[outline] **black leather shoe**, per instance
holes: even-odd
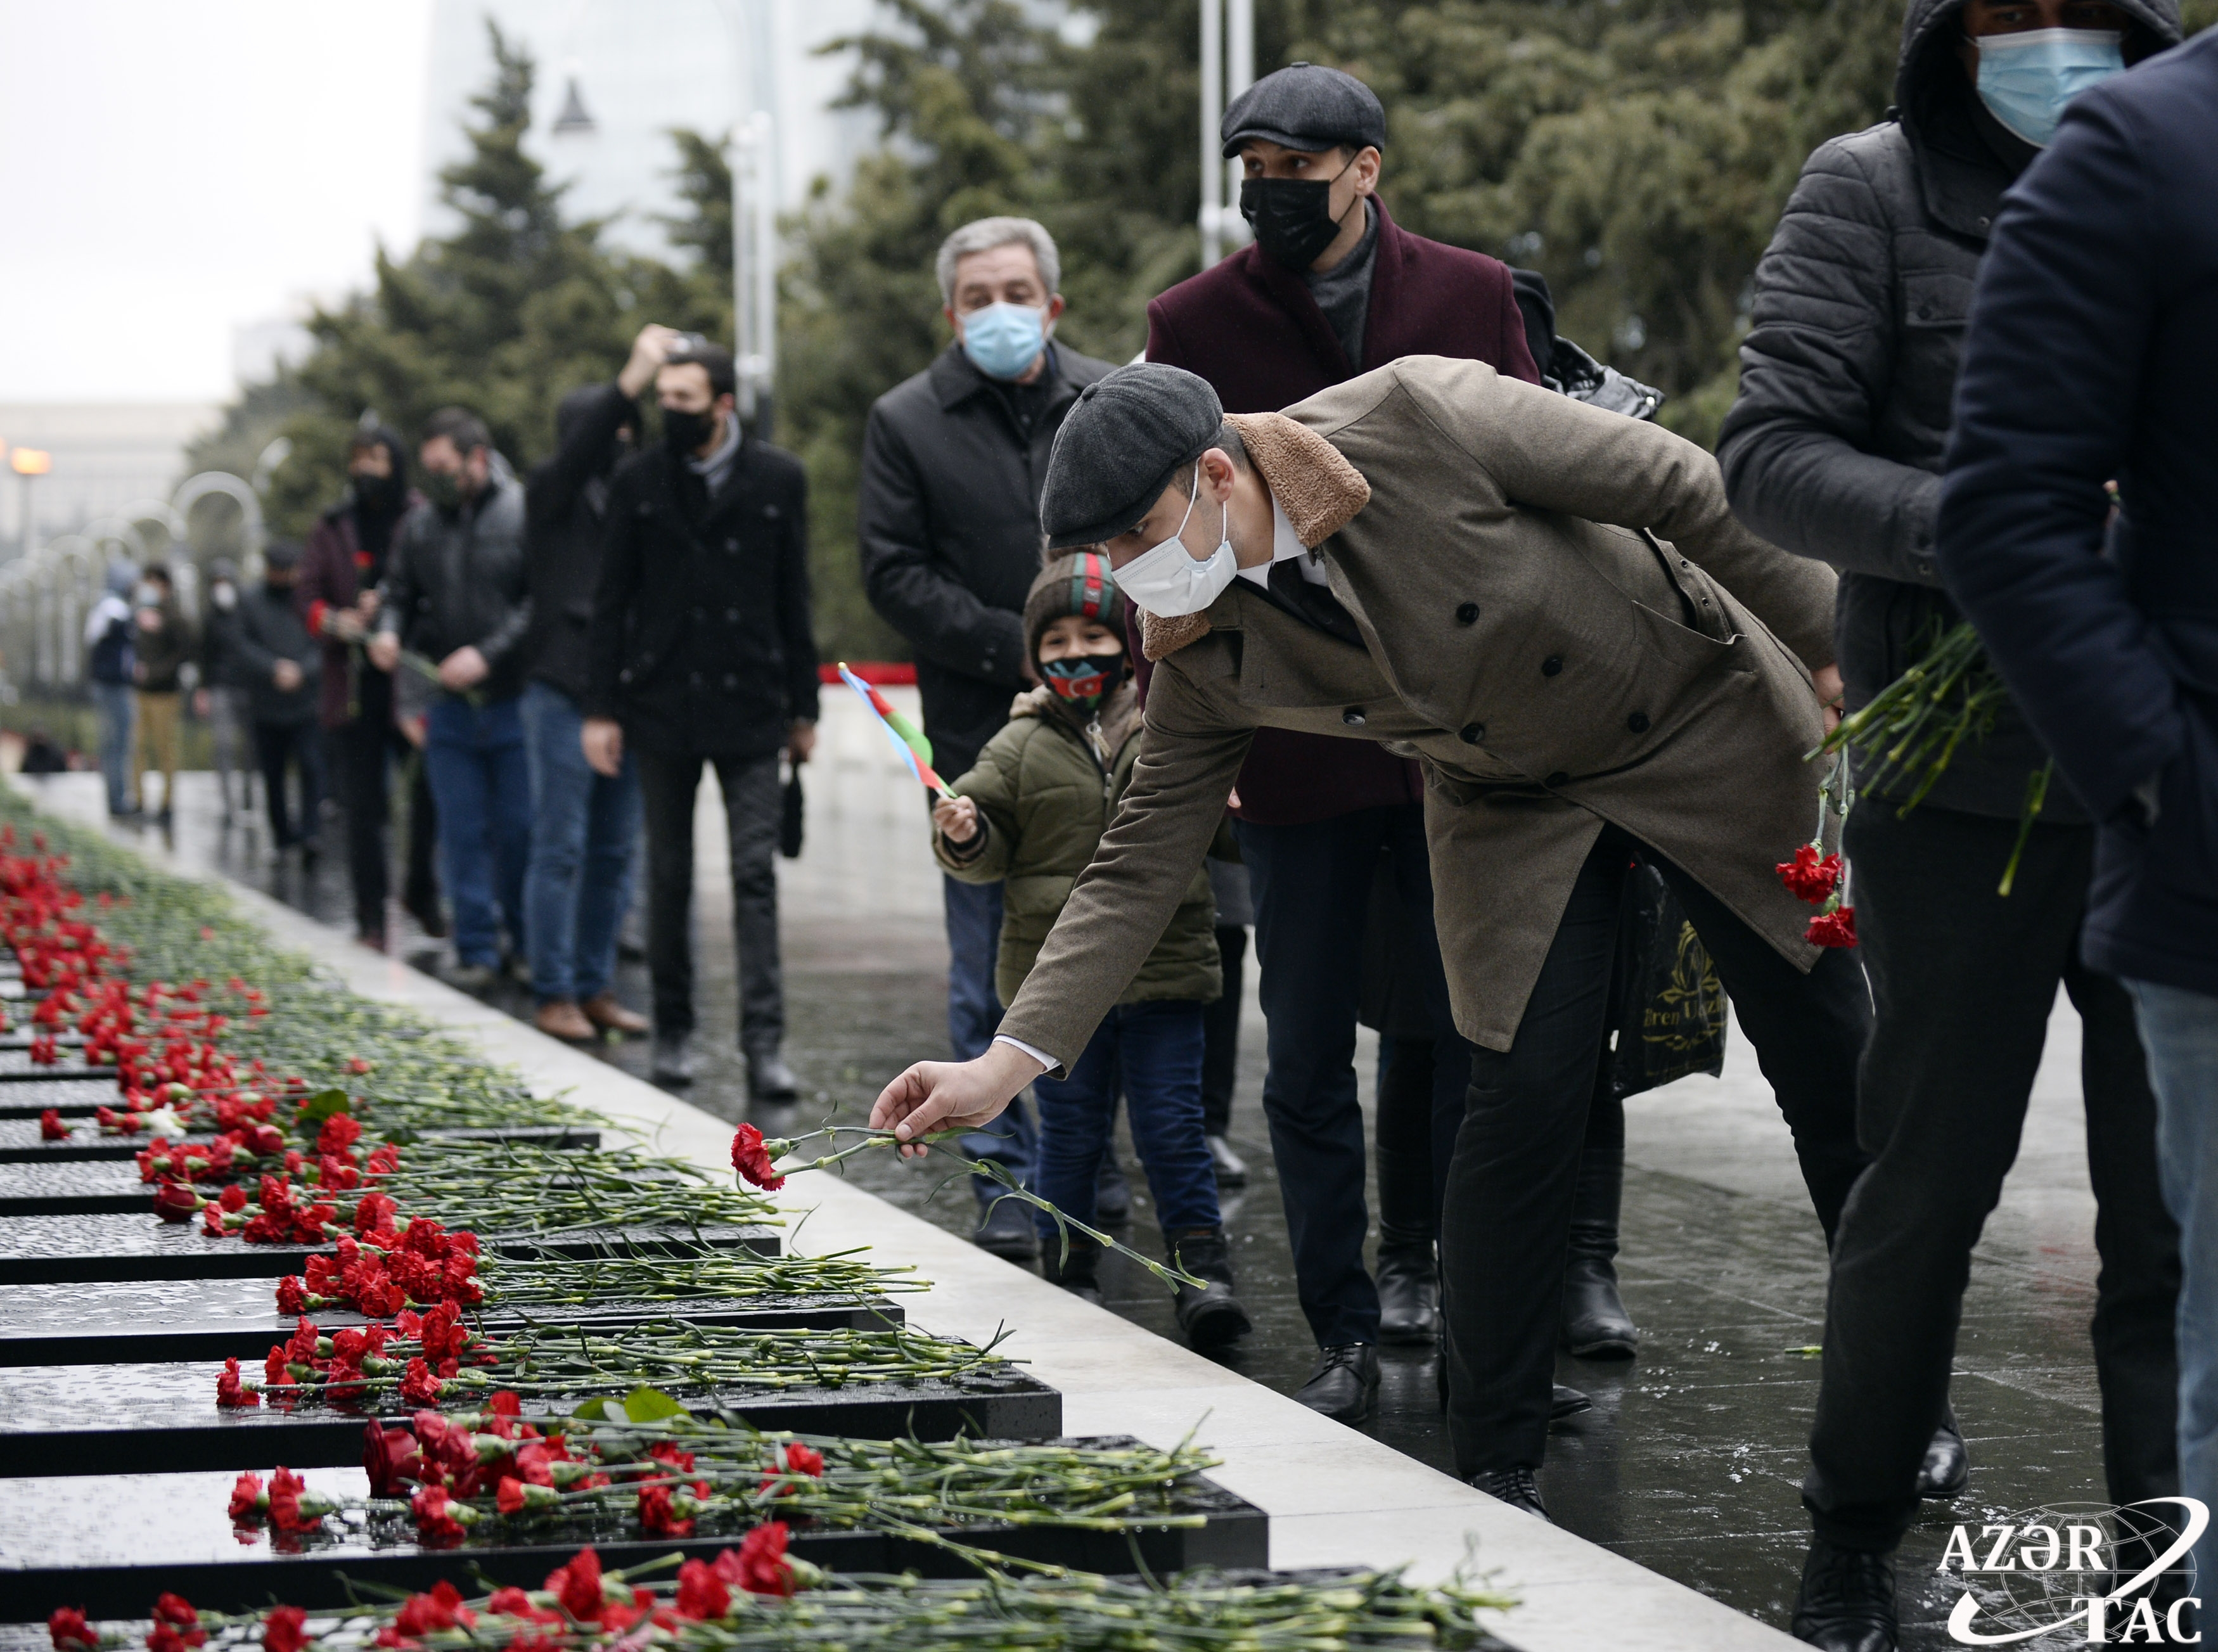
[[[1380,1246],[1376,1272],[1376,1283],[1380,1305],[1379,1337],[1383,1344],[1424,1344],[1434,1341],[1439,1331],[1439,1287],[1434,1246],[1428,1240],[1417,1246]]]
[[[1612,1359],[1631,1358],[1638,1350],[1639,1334],[1620,1299],[1613,1262],[1608,1258],[1573,1250],[1565,1269],[1560,1335],[1566,1351],[1577,1358]]]
[[[1220,1190],[1236,1190],[1245,1188],[1248,1180],[1248,1170],[1246,1163],[1222,1135],[1209,1135],[1207,1140],[1217,1184]]]
[[[1549,1519],[1532,1469],[1521,1467],[1507,1469],[1482,1471],[1471,1476],[1469,1484],[1524,1513],[1545,1520]]]
[[[1968,1452],[1951,1408],[1945,1410],[1942,1421],[1931,1438],[1918,1473],[1917,1485],[1919,1497],[1930,1500],[1949,1500],[1962,1493],[1968,1481]]]
[[[1553,1384],[1549,1420],[1553,1422],[1592,1408],[1591,1398],[1583,1392],[1562,1384]]]
[[[750,1101],[766,1105],[793,1104],[799,1100],[799,1084],[790,1065],[777,1053],[747,1057]]]
[[[1895,1598],[1895,1575],[1893,1555],[1847,1550],[1814,1538],[1806,1562],[1790,1627],[1794,1637],[1828,1652],[1897,1652],[1899,1639]]]
[[[982,1207],[981,1222],[973,1234],[973,1243],[991,1253],[1011,1261],[1028,1261],[1040,1254],[1040,1244],[1030,1206],[1013,1197],[1001,1197]]]
[[[1295,1395],[1297,1401],[1335,1420],[1352,1425],[1366,1420],[1372,1413],[1379,1382],[1379,1367],[1376,1346],[1366,1343],[1354,1343],[1323,1348],[1317,1367]]]
[[[1097,1179],[1094,1215],[1097,1222],[1105,1225],[1121,1225],[1131,1218],[1131,1191],[1125,1171],[1112,1152],[1104,1154]]]
[[[1196,1348],[1217,1347],[1248,1333],[1252,1327],[1248,1314],[1236,1296],[1229,1247],[1221,1228],[1196,1230],[1180,1236],[1172,1247],[1174,1265],[1208,1283],[1200,1289],[1181,1283],[1175,1286],[1175,1313],[1180,1328]]]

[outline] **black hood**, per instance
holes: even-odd
[[[1910,0],[1905,13],[1894,96],[1900,123],[1915,142],[1962,127],[1955,114],[1965,107],[1964,90],[1971,84],[1956,53],[1964,0]],[[2128,62],[2178,43],[2183,39],[2178,0],[2110,0],[2133,21],[2125,49]]]

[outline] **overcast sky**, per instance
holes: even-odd
[[[233,392],[233,329],[300,311],[304,298],[334,296],[366,282],[376,243],[404,251],[417,237],[427,0],[0,0],[0,401],[222,400]]]

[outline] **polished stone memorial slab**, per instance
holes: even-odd
[[[331,1518],[327,1531],[294,1540],[305,1552],[278,1553],[267,1531],[234,1527],[226,1511],[233,1476],[220,1472],[122,1475],[13,1482],[0,1501],[0,1618],[20,1622],[88,1602],[149,1603],[163,1590],[181,1593],[202,1610],[238,1611],[276,1599],[316,1610],[346,1604],[349,1581],[417,1589],[475,1567],[491,1584],[535,1587],[587,1541],[610,1568],[676,1552],[709,1556],[739,1542],[744,1525],[680,1539],[641,1538],[622,1524],[523,1529],[515,1545],[469,1543],[453,1550],[427,1550],[397,1535],[412,1531],[405,1518]],[[1018,1557],[1099,1571],[1173,1572],[1197,1566],[1260,1567],[1267,1562],[1267,1519],[1262,1511],[1205,1478],[1180,1491],[1174,1507],[1206,1521],[1197,1527],[1144,1526],[1130,1531],[1100,1531],[1045,1525],[987,1525],[948,1531],[959,1541]],[[927,1541],[883,1531],[817,1530],[796,1522],[791,1534],[791,1553],[844,1571],[974,1576],[962,1557]],[[337,1495],[366,1496],[368,1479],[360,1469],[311,1469],[304,1475],[311,1488]],[[1081,1443],[1112,1447],[1135,1443],[1114,1438]]]
[[[366,1413],[359,1408],[223,1409],[215,1403],[216,1366],[191,1362],[41,1368],[0,1367],[0,1478],[127,1474],[157,1462],[171,1471],[343,1466],[362,1462]],[[1061,1394],[1016,1367],[1005,1365],[946,1381],[778,1389],[736,1385],[674,1392],[696,1414],[716,1414],[759,1428],[867,1439],[1051,1439],[1064,1429]],[[526,1404],[531,1415],[565,1414],[585,1395],[533,1396]],[[0,1488],[0,1507],[13,1502],[18,1485]],[[383,1409],[398,1420],[412,1408],[396,1401]]]
[[[22,1117],[0,1117],[0,1163],[85,1160],[132,1160],[155,1139],[151,1134],[101,1135],[90,1126],[78,1126],[70,1140],[50,1142],[41,1139],[37,1117],[43,1106],[59,1104],[45,1101]],[[508,1126],[424,1129],[415,1133],[421,1141],[506,1142],[555,1148],[588,1150],[600,1146],[600,1131],[588,1125],[523,1124]],[[110,1086],[94,1104],[115,1105],[115,1092]]]
[[[97,1281],[267,1278],[303,1273],[308,1254],[332,1253],[330,1246],[248,1244],[236,1238],[211,1239],[194,1223],[164,1223],[146,1214],[115,1213],[103,1215],[35,1216],[0,1219],[0,1285],[68,1284]],[[682,1253],[701,1245],[778,1255],[782,1241],[778,1228],[749,1225],[695,1229],[593,1228],[526,1234],[480,1234],[481,1246],[505,1253],[591,1256],[614,1246]]]
[[[46,1163],[0,1163],[0,1217],[152,1212],[153,1187],[141,1179],[134,1164],[113,1161],[61,1161]]]

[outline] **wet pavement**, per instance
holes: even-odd
[[[1798,1490],[1818,1371],[1825,1257],[1785,1131],[1745,1040],[1735,1034],[1724,1080],[1692,1079],[1630,1102],[1620,1274],[1644,1345],[1630,1363],[1559,1362],[1558,1378],[1591,1395],[1593,1409],[1558,1426],[1542,1482],[1558,1524],[1772,1624],[1786,1624],[1806,1536]],[[1905,1649],[1955,1646],[1942,1624],[1963,1586],[1935,1575],[1952,1525],[2023,1521],[2031,1511],[2103,1503],[2097,1392],[2087,1336],[2097,1270],[2078,1085],[2079,1021],[2060,999],[2016,1171],[1973,1261],[1952,1393],[1974,1463],[1969,1492],[1953,1505],[1929,1504],[1899,1556]],[[787,1117],[755,1116],[767,1133],[863,1121],[879,1086],[913,1060],[945,1055],[945,948],[922,807],[875,729],[829,696],[820,760],[809,768],[808,844],[799,861],[779,863],[790,1018],[787,1054],[803,1083],[805,1101]],[[1250,974],[1232,1139],[1252,1168],[1249,1187],[1224,1202],[1242,1291],[1257,1327],[1223,1363],[1286,1393],[1307,1377],[1315,1352],[1295,1300],[1284,1222],[1260,1108],[1263,1031]],[[340,822],[327,819],[320,860],[273,859],[259,816],[223,824],[213,776],[184,776],[172,842],[187,862],[221,870],[336,925],[351,923]],[[699,1076],[686,1098],[717,1115],[747,1117],[719,802],[704,783],[698,826]],[[1388,1348],[1379,1414],[1366,1432],[1427,1463],[1448,1462],[1430,1351]],[[855,1181],[947,1229],[967,1233],[977,1213],[968,1187],[938,1167],[870,1154],[850,1163]],[[1175,1338],[1168,1296],[1142,1269],[1112,1256],[1102,1279],[1112,1308],[1149,1329]],[[1137,1180],[1127,1243],[1161,1253],[1143,1180]],[[647,1077],[647,1045],[601,1045],[601,1059]],[[400,919],[393,950],[430,963],[440,950]],[[644,964],[627,959],[617,989],[635,1006],[649,1003]],[[1376,1041],[1365,1032],[1357,1062],[1367,1109]],[[530,992],[504,984],[495,1000],[528,1018]],[[2061,1632],[2027,1645],[2085,1644]]]

